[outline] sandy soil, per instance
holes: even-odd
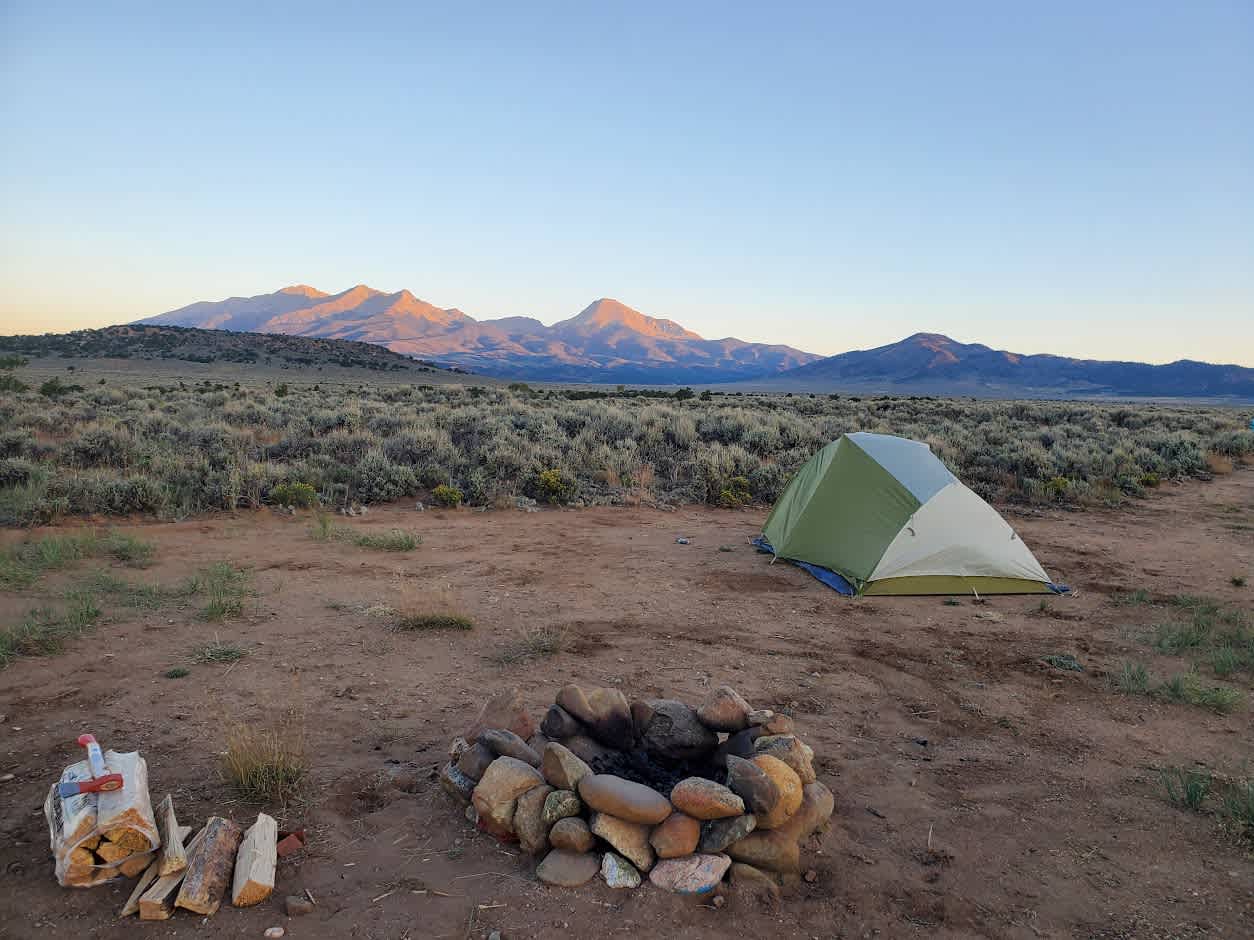
[[[304,712],[314,766],[305,802],[281,814],[281,824],[307,826],[311,850],[281,864],[275,900],[242,912],[227,908],[205,923],[190,914],[143,928],[146,936],[259,937],[266,926],[286,924],[289,937],[431,938],[504,937],[1254,937],[1254,859],[1214,821],[1170,807],[1159,792],[1156,767],[1199,761],[1224,773],[1248,772],[1254,750],[1249,703],[1229,716],[1111,693],[1102,672],[1133,656],[1162,676],[1184,664],[1152,653],[1137,635],[1164,612],[1112,604],[1115,590],[1205,594],[1250,607],[1254,591],[1228,582],[1254,565],[1254,472],[1245,470],[1209,483],[1167,488],[1127,510],[1011,517],[1049,572],[1078,591],[1039,610],[1038,598],[1007,597],[949,606],[939,598],[842,599],[791,565],[769,563],[745,543],[765,518],[762,511],[604,509],[531,513],[379,509],[346,524],[375,530],[399,525],[422,533],[424,545],[404,556],[311,540],[307,518],[265,513],[126,527],[158,543],[156,562],[138,578],[170,583],[217,559],[251,567],[256,592],[243,619],[207,626],[190,606],[139,613],[111,604],[93,634],[54,658],[20,661],[0,672],[0,771],[16,777],[0,785],[0,936],[131,937],[139,927],[114,921],[130,883],[72,892],[54,885],[40,803],[84,729],[119,749],[139,748],[148,759],[154,798],[171,791],[186,821],[222,813],[248,824],[259,808],[240,801],[217,774],[226,727],[296,704]],[[696,703],[713,683],[730,682],[757,705],[790,710],[838,801],[832,829],[805,852],[818,880],[792,890],[779,910],[764,909],[730,892],[722,910],[647,889],[624,895],[597,885],[569,892],[540,886],[517,851],[474,833],[433,779],[447,747],[491,690],[518,683],[538,718],[560,684],[617,684],[630,697],[664,695]],[[449,589],[477,624],[471,633],[396,634],[364,609],[435,587]],[[566,626],[576,641],[570,652],[523,666],[500,667],[491,656],[523,627]],[[160,675],[216,633],[251,650],[235,667],[191,665],[191,676],[173,681]],[[67,574],[0,602],[7,623],[66,585]],[[314,915],[287,921],[280,899],[306,889],[319,901]],[[1076,653],[1086,672],[1059,672],[1039,660],[1055,651]]]

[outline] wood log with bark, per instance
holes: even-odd
[[[174,905],[200,914],[211,915],[217,911],[231,878],[237,852],[243,833],[235,823],[222,817],[214,816],[209,819],[201,833],[202,839],[195,849],[188,849],[185,876]]]

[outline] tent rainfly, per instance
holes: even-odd
[[[925,443],[888,435],[856,431],[825,446],[797,472],[773,508],[757,544],[777,557],[794,561],[842,593],[874,595],[987,594],[1059,593],[1067,589],[1054,585],[1035,557],[1001,515],[954,476]]]

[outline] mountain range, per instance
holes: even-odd
[[[455,308],[439,308],[404,290],[389,294],[360,284],[336,295],[298,284],[266,295],[196,303],[147,319],[141,323],[361,341],[384,346],[397,353],[501,378],[567,382],[659,384],[703,384],[748,383],[764,389],[820,391],[863,390],[903,394],[974,395],[988,397],[1170,397],[1254,399],[1254,369],[1184,360],[1162,365],[1071,358],[1045,354],[1025,355],[957,341],[937,333],[918,333],[895,344],[823,357],[786,346],[747,342],[733,338],[708,340],[670,320],[651,317],[609,298],[597,300],[575,316],[549,326],[527,316],[477,320]]]
[[[821,357],[786,346],[752,343],[732,338],[707,340],[669,320],[649,317],[613,299],[599,299],[575,316],[549,326],[528,317],[477,320],[455,308],[443,309],[419,299],[407,290],[387,294],[361,284],[336,295],[299,284],[267,295],[196,303],[140,322],[145,323],[344,339],[378,343],[396,352],[496,377],[571,382],[650,383],[709,383],[770,376]]]
[[[1186,360],[1159,365],[1133,362],[1081,359],[1045,354],[1026,355],[991,348],[985,345],[961,343],[941,334],[919,333],[899,342],[867,350],[853,351],[808,363],[776,376],[775,381],[793,388],[811,390],[856,389],[950,395],[965,394],[987,397],[1112,397],[1254,398],[1254,369]]]

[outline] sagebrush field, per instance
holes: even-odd
[[[1208,407],[1032,401],[1011,402],[924,398],[732,395],[473,386],[179,383],[160,385],[77,384],[55,379],[36,390],[14,391],[0,399],[0,521],[32,524],[80,514],[152,513],[167,518],[289,501],[312,488],[323,505],[385,502],[412,496],[477,505],[500,505],[520,496],[552,503],[771,503],[804,460],[843,432],[867,429],[925,440],[966,483],[985,497],[1007,502],[1115,505],[1165,481],[1223,472],[1254,453],[1254,436],[1236,410]]]

